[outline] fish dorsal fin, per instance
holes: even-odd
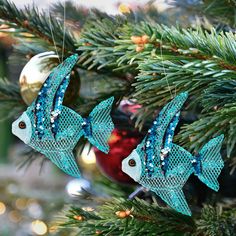
[[[157,118],[158,120],[158,122],[156,132],[156,145],[159,147],[163,146],[164,138],[167,130],[171,122],[176,116],[180,111],[188,96],[188,92],[184,92],[175,97],[174,99],[164,106],[164,107],[160,112]],[[175,126],[176,127],[178,121]]]
[[[31,109],[33,108],[35,112],[35,124],[36,128],[35,129],[37,134],[39,138],[43,138],[45,128],[47,130],[51,129],[51,113],[55,108],[55,102],[56,100],[54,99],[60,89],[60,86],[67,80],[69,84],[69,78],[71,78],[67,75],[70,75],[72,69],[76,63],[78,59],[78,55],[74,54],[66,59],[66,60],[56,67],[50,74],[42,86],[35,101],[31,104]],[[63,94],[62,99],[63,101],[64,96]],[[65,88],[69,85],[67,83],[67,85]]]
[[[172,139],[174,135],[174,131],[178,123],[179,119],[178,117],[181,109],[188,96],[187,92],[178,95],[162,109],[154,121],[152,127],[149,129],[148,134],[145,139],[146,140],[145,149],[145,159],[146,169],[150,178],[156,169],[161,163],[161,152],[164,147],[168,147],[169,142],[171,148]]]

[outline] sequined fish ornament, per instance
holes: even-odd
[[[171,207],[182,214],[191,215],[191,212],[186,201],[182,188],[188,179],[190,175],[194,173],[198,178],[210,188],[218,192],[219,186],[217,179],[224,165],[220,152],[223,139],[223,134],[210,140],[200,151],[198,155],[194,156],[182,147],[177,145],[172,142],[174,132],[179,120],[180,110],[189,95],[186,93],[182,93],[177,96],[162,109],[157,117],[154,121],[145,138],[129,156],[122,161],[122,170],[136,181],[146,188],[154,192]]]
[[[114,98],[112,97],[103,101],[95,107],[87,118],[83,118],[76,112],[62,104],[65,92],[69,83],[71,71],[78,59],[78,55],[72,55],[54,69],[44,83],[35,100],[27,109],[12,125],[12,133],[34,149],[43,154],[48,158],[62,170],[69,175],[76,177],[80,177],[80,172],[72,152],[79,139],[84,136],[88,139],[91,144],[95,146],[100,150],[106,153],[109,151],[108,140],[114,127],[110,114]]]

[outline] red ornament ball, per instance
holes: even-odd
[[[127,184],[135,184],[134,180],[122,171],[121,166],[122,161],[133,151],[140,142],[142,138],[140,134],[140,133],[132,131],[122,130],[115,129],[112,133],[112,134],[109,141],[110,150],[108,154],[106,154],[102,152],[97,149],[95,151],[97,163],[99,168],[103,174],[113,181],[120,183]]]

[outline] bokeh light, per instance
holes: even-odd
[[[43,221],[39,220],[36,220],[32,222],[31,225],[32,230],[35,234],[40,235],[44,235],[46,234],[48,229],[47,226]]]
[[[15,210],[13,210],[9,212],[8,216],[10,221],[14,223],[18,223],[22,220],[22,216],[19,211]]]
[[[86,164],[95,164],[96,162],[96,157],[94,152],[91,148],[89,151],[90,146],[89,148],[89,145],[86,145],[85,148],[84,148],[82,153],[81,156],[82,161]]]
[[[0,202],[0,215],[4,214],[6,210],[6,207],[4,203],[2,202]]]
[[[18,198],[15,202],[15,204],[16,208],[20,210],[24,210],[27,206],[27,199],[23,198]]]

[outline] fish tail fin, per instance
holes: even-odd
[[[81,177],[80,171],[77,164],[74,156],[72,152],[72,151],[57,151],[53,152],[49,152],[46,156],[55,164],[64,172],[69,175],[74,177],[79,178]]]
[[[219,184],[217,179],[220,174],[222,169],[224,165],[224,163],[220,153],[221,148],[224,137],[224,135],[220,135],[215,138],[211,139],[207,144],[205,144],[199,153],[198,156],[194,157],[192,161],[194,169],[194,172],[202,182],[215,191],[219,191]]]
[[[191,212],[187,203],[182,189],[180,188],[169,188],[165,189],[157,189],[153,190],[157,195],[161,197],[161,199],[167,203],[167,205],[168,205],[173,208],[177,211],[181,213],[186,215],[191,216]]]

